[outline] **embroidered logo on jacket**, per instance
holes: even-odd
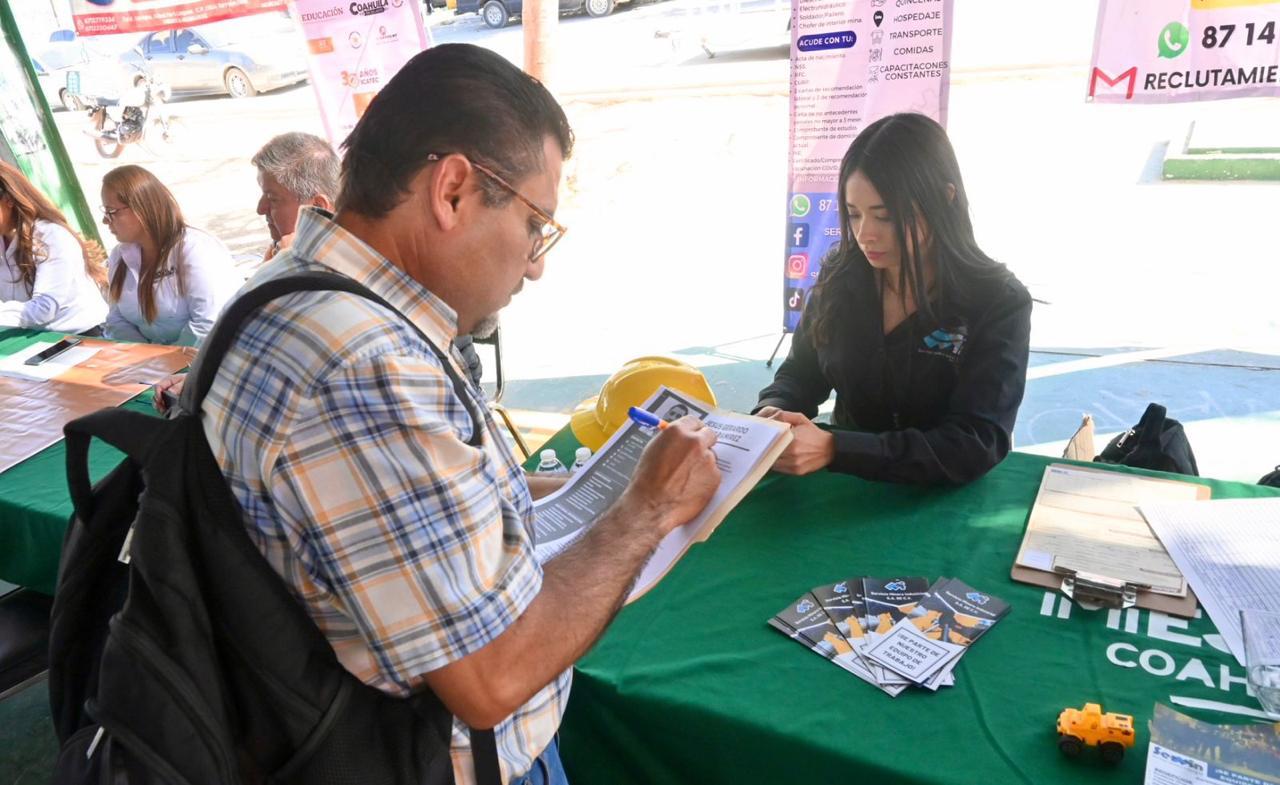
[[[958,359],[962,352],[967,338],[967,329],[963,324],[948,328],[938,328],[928,335],[924,337],[921,352]]]

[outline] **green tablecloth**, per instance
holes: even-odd
[[[1145,611],[1086,613],[1046,591],[1007,578],[1047,458],[1015,453],[985,478],[961,489],[921,490],[820,473],[799,479],[770,475],[740,504],[708,542],[695,546],[652,592],[623,611],[594,650],[579,664],[562,734],[562,752],[574,785],[597,783],[783,783],[801,781],[913,783],[1141,783],[1152,704],[1179,695],[1257,707],[1245,692],[1243,669],[1221,647],[1207,617],[1188,622]],[[956,670],[956,686],[934,694],[912,691],[891,699],[767,627],[766,619],[813,586],[857,575],[956,576],[1011,602],[1014,610],[966,655]],[[50,592],[70,505],[66,490],[63,447],[59,443],[0,476],[0,579]],[[1136,716],[1140,742],[1117,769],[1105,768],[1094,754],[1068,761],[1057,752],[1054,722],[1060,709],[1089,701]],[[1259,486],[1205,480],[1217,498],[1280,494]],[[98,478],[119,462],[119,454],[99,443],[91,454],[93,476]],[[34,341],[35,334],[0,331],[0,357]],[[549,443],[568,464],[577,445],[566,428]],[[1218,721],[1242,720],[1201,710],[1199,716]],[[149,412],[146,395],[126,405]]]
[[[54,591],[62,538],[72,510],[66,481],[64,444],[58,443],[0,474],[0,580],[48,593]],[[61,335],[26,330],[0,329],[0,357],[7,356],[40,340],[58,339]],[[95,480],[104,475],[122,459],[122,453],[96,442],[90,452],[91,477]],[[152,413],[149,396],[145,394],[125,404],[129,408]]]
[[[1187,622],[1144,610],[1086,612],[1045,590],[1011,581],[1009,574],[1047,459],[1016,452],[982,480],[960,489],[924,490],[869,482],[824,472],[801,478],[770,475],[741,503],[707,542],[694,547],[651,593],[624,609],[594,650],[578,665],[560,745],[573,785],[640,783],[719,783],[863,782],[872,783],[1141,783],[1145,764],[1148,723],[1154,703],[1178,694],[1259,708],[1245,692],[1244,669],[1222,650],[1208,617]],[[767,627],[766,620],[811,587],[858,575],[957,577],[1011,602],[1013,611],[967,653],[956,670],[956,686],[934,694],[914,690],[892,699]],[[1107,768],[1090,749],[1078,760],[1065,759],[1056,748],[1055,720],[1061,709],[1091,701],[1135,717],[1139,740],[1118,769]],[[1245,484],[1208,481],[1215,498],[1272,495],[1278,491]],[[572,456],[572,438],[562,432],[549,446]],[[1191,711],[1214,722],[1248,721],[1216,712]]]

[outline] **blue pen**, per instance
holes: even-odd
[[[661,430],[666,428],[669,424],[667,421],[663,420],[654,414],[637,407],[631,406],[628,411],[628,415],[633,421],[642,426]]]

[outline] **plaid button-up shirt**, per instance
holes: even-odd
[[[202,406],[205,432],[214,454],[242,508],[251,538],[310,613],[347,669],[366,683],[400,696],[424,685],[424,675],[484,647],[518,618],[541,589],[542,572],[533,554],[533,508],[524,473],[483,404],[482,392],[467,382],[484,430],[481,448],[468,446],[474,425],[438,358],[407,323],[376,303],[345,292],[303,292],[276,299],[248,320],[227,355]],[[456,374],[468,378],[451,345],[458,329],[452,308],[319,211],[303,210],[294,244],[258,273],[248,287],[282,275],[315,270],[335,271],[358,281],[393,305],[453,358]],[[556,733],[571,682],[568,670],[495,729],[505,780],[524,773]],[[458,783],[474,781],[466,727],[455,721],[452,758]]]

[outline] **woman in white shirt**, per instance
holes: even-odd
[[[109,309],[102,295],[106,282],[103,250],[95,243],[84,239],[70,229],[64,216],[17,168],[0,161],[0,241],[3,245],[3,263],[0,267],[0,327],[35,328],[67,333],[78,333],[92,330],[101,324]]]
[[[243,282],[226,247],[212,235],[185,224],[180,208],[170,191],[150,171],[130,164],[109,171],[102,185],[103,221],[119,242],[108,259],[109,309],[104,330],[107,339],[185,345],[198,344],[210,330],[222,310]]]

